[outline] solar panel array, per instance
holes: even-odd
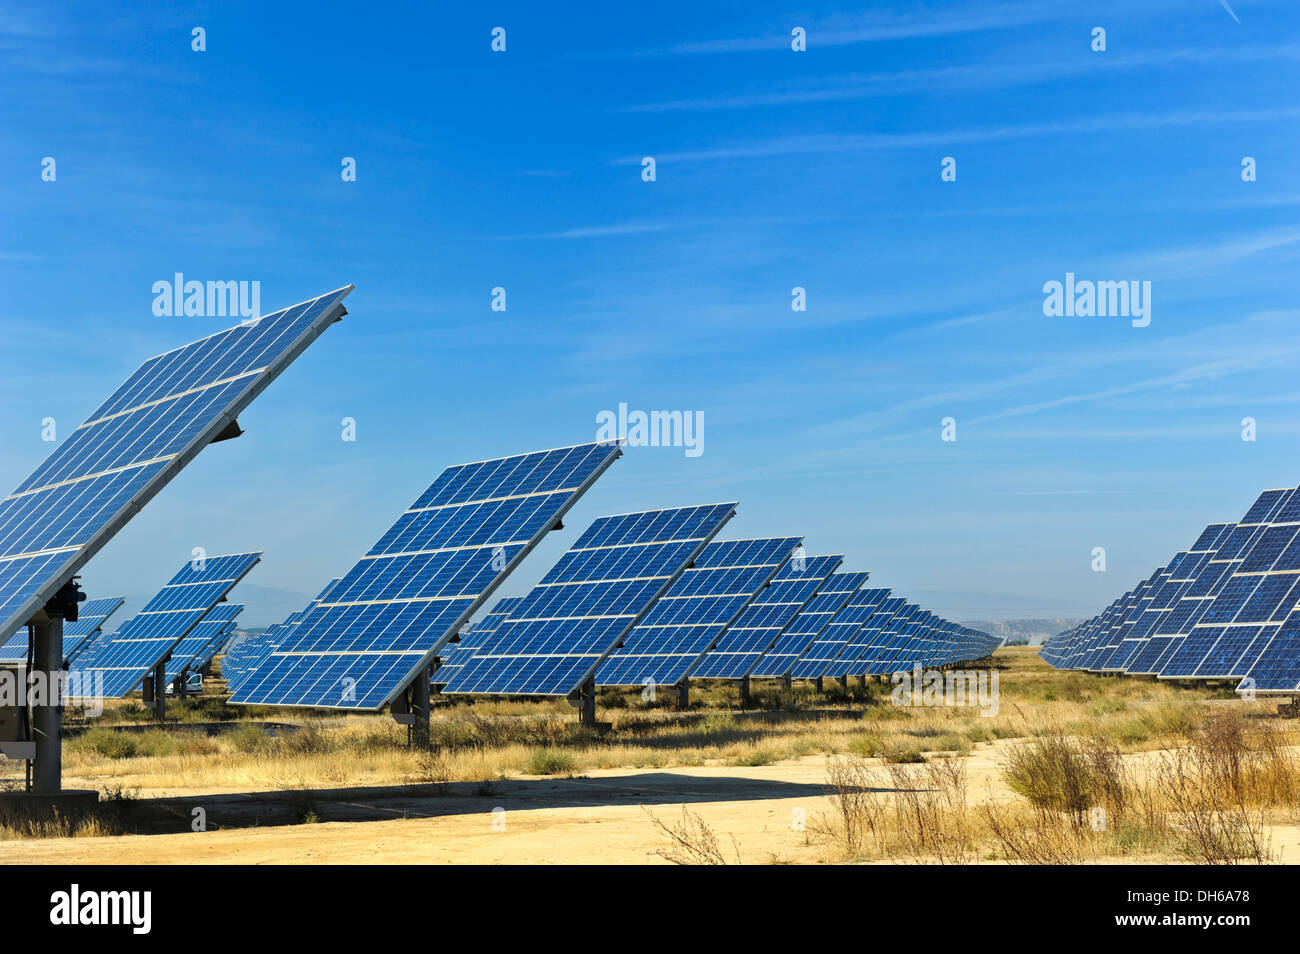
[[[281,645],[289,632],[339,584],[340,579],[332,579],[317,597],[303,610],[292,613],[282,622],[274,624],[259,634],[250,634],[247,638],[232,644],[223,660],[221,670],[229,692],[233,693],[242,680],[261,666],[274,650]]]
[[[77,675],[78,696],[84,697],[121,697],[138,687],[144,679],[200,622],[260,560],[259,552],[212,557],[187,563],[158,594],[147,603],[140,613],[126,622],[106,640],[96,642],[92,653],[84,654],[72,663],[69,671]]]
[[[223,434],[239,412],[344,311],[341,301],[352,289],[348,287],[234,327],[146,361],[9,496],[0,501],[0,642],[17,631],[150,499],[207,444]]]
[[[672,686],[680,682],[797,550],[802,538],[789,537],[713,542],[707,545],[690,567],[671,586],[596,670],[596,686]]]
[[[263,663],[239,682],[231,702],[371,710],[380,708],[401,694],[508,574],[622,452],[617,442],[602,442],[450,467],[426,490],[328,596],[312,609]]]
[[[817,637],[849,600],[867,581],[869,574],[856,571],[833,573],[784,629],[771,650],[759,659],[750,674],[756,677],[787,677],[804,652],[809,649]]]
[[[208,662],[233,628],[237,617],[244,609],[242,604],[222,603],[216,606],[170,651],[167,668],[169,672],[179,676],[186,671],[196,671]]]
[[[845,605],[830,620],[789,670],[790,678],[814,678],[883,675],[906,671],[916,667],[934,667],[983,658],[993,651],[1000,642],[997,638],[945,619],[899,597],[893,597],[888,589],[864,587],[853,594]]]
[[[439,652],[439,664],[431,680],[434,685],[445,685],[491,637],[521,601],[521,597],[504,597],[498,601],[490,612],[480,621],[462,629],[456,642],[448,642]]]
[[[843,560],[841,555],[829,556],[796,556],[779,571],[768,586],[745,608],[739,618],[723,632],[716,646],[706,654],[691,674],[695,679],[741,679],[749,676],[761,657],[776,645],[795,617],[815,595]]]
[[[123,597],[114,597],[87,601],[79,606],[78,621],[63,623],[63,652],[65,661],[75,658],[98,635],[107,619],[121,607],[125,601]],[[20,627],[0,648],[0,663],[26,663],[28,656],[28,633],[26,627]]]
[[[634,513],[596,519],[461,670],[444,686],[443,694],[532,695],[569,696],[590,680],[597,668],[700,553],[735,512],[735,502],[703,506]]]
[[[1190,548],[1090,620],[1049,640],[1039,652],[1055,668],[1153,675],[1166,679],[1238,679],[1238,692],[1300,692],[1300,660],[1296,636],[1300,618],[1300,488],[1265,490],[1237,524],[1211,524]]]

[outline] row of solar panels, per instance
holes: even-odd
[[[143,608],[140,614],[126,621],[114,634],[104,634],[103,625],[126,601],[121,597],[90,600],[80,608],[78,620],[65,624],[63,645],[65,665],[81,677],[98,672],[107,677],[93,690],[79,695],[123,696],[139,686],[145,676],[159,663],[165,661],[171,674],[178,678],[204,670],[232,636],[236,619],[244,608],[241,604],[219,603],[194,609],[174,606],[178,592],[174,580]],[[29,655],[28,636],[25,627],[0,645],[0,665],[25,665]],[[143,654],[144,660],[139,666],[123,664],[124,658],[133,653]]]
[[[867,573],[834,573],[843,557],[807,556],[798,537],[719,541],[713,538],[736,512],[734,502],[627,514],[597,519],[527,596],[501,599],[479,623],[466,627],[456,616],[472,613],[561,513],[621,453],[618,445],[597,443],[454,467],[443,473],[349,573],[328,585],[305,610],[229,651],[221,667],[235,703],[378,709],[435,662],[434,682],[444,694],[569,696],[584,686],[672,686],[688,678],[739,679],[756,676],[804,678],[875,674],[984,656],[998,641],[866,585]]]
[[[1238,523],[1211,524],[1192,544],[1094,618],[1045,642],[1039,654],[1055,668],[1158,676],[1165,679],[1236,679],[1238,693],[1292,693],[1300,691],[1300,488],[1265,490]]]
[[[605,442],[479,462],[445,470],[362,559],[304,611],[261,638],[232,648],[235,701],[375,710],[395,700],[432,664],[511,572],[621,454],[621,444]],[[159,355],[145,363],[0,504],[0,641],[15,635],[95,553],[207,443],[237,434],[234,418],[328,326],[342,317],[349,286]],[[790,540],[760,541],[704,552],[736,507],[726,503],[601,518],[448,679],[445,691],[561,695],[588,684],[602,665],[615,681],[674,673],[700,659],[710,643],[760,626],[731,627],[729,613],[746,607],[764,574],[770,582],[789,560]],[[179,646],[257,561],[259,554],[236,554],[183,570],[142,613],[95,651],[70,660],[82,687],[101,685],[103,695],[123,695]],[[898,622],[935,659],[978,650],[982,636],[925,616]],[[816,659],[774,647],[764,655],[813,668],[838,663],[842,652]],[[877,614],[869,604],[854,605],[853,612]],[[861,581],[845,600],[859,597]]]

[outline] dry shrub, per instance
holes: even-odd
[[[729,863],[720,848],[716,835],[697,813],[693,813],[683,804],[681,822],[676,825],[669,825],[642,806],[656,827],[668,837],[671,843],[670,847],[658,849],[653,853],[677,865],[725,865]],[[741,863],[738,845],[733,836],[732,845],[736,865]]]
[[[1003,773],[1009,788],[1025,798],[1039,811],[1065,813],[1080,827],[1088,820],[1093,809],[1104,808],[1108,815],[1123,815],[1129,784],[1123,760],[1116,746],[1102,739],[1079,741],[1065,737],[1058,729],[1008,749]]]
[[[882,843],[885,826],[885,804],[873,786],[869,763],[860,757],[832,757],[828,764],[828,796],[837,816],[838,828],[835,834],[840,838],[847,856],[854,857],[867,853],[868,849]]]
[[[915,861],[954,864],[967,861],[973,846],[967,810],[967,771],[964,761],[947,757],[918,765],[895,762],[886,763],[895,791],[893,800],[896,838],[903,852]]]
[[[1038,810],[1025,812],[1021,806],[1009,806],[991,802],[982,806],[981,811],[984,820],[1007,860],[1024,864],[1043,865],[1078,864],[1089,852],[1092,841],[1089,830],[1073,823],[1063,823],[1060,815]]]
[[[1233,709],[1210,716],[1192,736],[1188,747],[1162,755],[1157,772],[1158,783],[1172,811],[1176,850],[1190,860],[1205,864],[1266,863],[1272,859],[1271,844],[1264,827],[1266,807],[1293,804],[1297,786],[1297,765],[1273,729],[1264,723],[1251,723]]]

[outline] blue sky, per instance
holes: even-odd
[[[91,594],[153,592],[200,545],[212,553],[266,549],[248,584],[309,596],[349,567],[445,465],[595,439],[597,412],[618,407],[703,411],[704,454],[689,459],[680,448],[631,448],[509,585],[518,592],[597,514],[739,499],[727,536],[804,534],[810,552],[845,552],[850,567],[956,618],[1093,614],[1193,540],[1205,523],[1238,518],[1261,489],[1300,483],[1296,268],[1300,252],[1300,11],[1288,0],[1066,3],[1029,1],[842,6],[664,4],[547,11],[534,4],[372,9],[363,4],[137,4],[126,14],[95,5],[7,5],[0,12],[0,217],[0,336],[8,362],[0,393],[0,483],[16,486],[52,449],[39,438],[47,416],[66,434],[146,357],[218,329],[222,318],[156,318],[151,285],[172,278],[259,281],[266,311],[354,282],[349,319],[329,330],[242,418],[246,436],[208,448],[83,573]],[[1042,285],[1069,272],[1086,279],[1151,281],[1152,322],[1044,316]],[[492,287],[507,288],[507,312],[490,310]],[[342,417],[357,419],[357,442],[340,440]],[[790,310],[792,287],[807,289],[807,311]],[[641,181],[642,157],[656,157],[657,181]],[[357,159],[357,181],[341,181],[342,157]],[[1090,570],[1095,546],[1107,548],[1108,571]],[[940,440],[942,418],[956,418],[957,441]],[[192,27],[206,29],[207,51],[191,51]],[[1257,182],[1241,181],[1244,156],[1257,160]],[[806,29],[807,51],[790,50],[792,28]],[[1258,440],[1242,441],[1242,418],[1256,418]],[[489,49],[495,26],[506,28],[506,52]],[[956,182],[939,177],[945,156],[957,160]],[[57,160],[57,181],[40,179],[45,156]],[[1106,52],[1090,49],[1096,26],[1106,28]]]

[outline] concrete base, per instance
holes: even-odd
[[[99,793],[94,790],[64,790],[56,793],[14,792],[0,792],[0,812],[12,811],[31,818],[37,818],[57,814],[63,817],[92,810],[98,805]]]

